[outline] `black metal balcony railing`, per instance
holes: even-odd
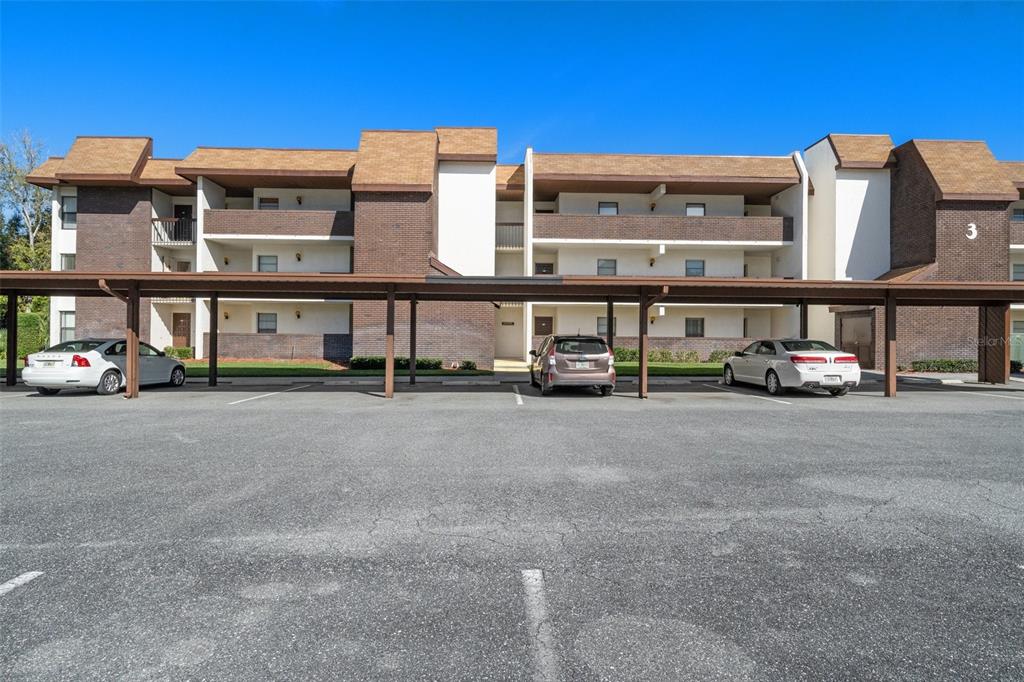
[[[153,245],[190,245],[194,243],[196,230],[196,219],[171,218],[154,218],[152,222],[153,226]]]
[[[522,223],[502,223],[500,222],[496,224],[496,250],[521,250],[524,246],[524,227]]]

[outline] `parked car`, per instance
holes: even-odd
[[[822,341],[798,339],[775,339],[754,342],[725,361],[723,375],[725,386],[743,382],[765,386],[771,395],[781,394],[788,388],[821,388],[836,396],[846,395],[850,389],[859,385],[861,373],[857,357],[837,349],[831,345]]]
[[[613,353],[603,338],[595,336],[560,336],[552,335],[544,338],[538,350],[531,350],[530,376],[532,385],[540,388],[542,395],[547,394],[554,388],[572,386],[592,386],[600,390],[602,396],[610,396],[614,390],[616,379]]]
[[[125,385],[127,342],[123,339],[84,339],[64,342],[26,357],[22,377],[25,385],[36,388],[41,395],[54,395],[66,388],[91,388],[102,394],[114,394]],[[182,386],[185,381],[185,368],[179,359],[166,357],[164,353],[147,344],[139,342],[139,385],[168,383],[173,386]]]

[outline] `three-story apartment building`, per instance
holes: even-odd
[[[777,157],[542,153],[527,149],[522,164],[498,164],[497,130],[490,128],[442,128],[426,131],[364,130],[356,150],[199,147],[183,159],[154,158],[149,137],[78,137],[65,157],[53,157],[29,175],[30,182],[53,189],[53,269],[215,272],[313,272],[525,276],[568,275],[870,279],[880,277],[927,277],[945,279],[1024,278],[1024,163],[997,163],[983,142],[911,141],[897,148],[886,135],[830,135],[800,153]],[[605,307],[567,303],[515,304],[421,302],[417,309],[419,354],[491,368],[494,358],[521,358],[547,333],[606,333],[611,323],[617,345],[636,345],[639,306],[617,303],[615,320],[607,320]],[[334,299],[221,299],[218,319],[221,357],[345,359],[383,353],[384,304]],[[800,315],[792,305],[673,305],[652,307],[648,326],[652,348],[695,351],[702,358],[760,337],[797,335]],[[901,311],[901,364],[913,357],[972,357],[977,312],[949,309],[941,320],[923,311]],[[200,358],[207,352],[210,308],[208,299],[151,299],[142,306],[142,336],[156,346],[187,346]],[[123,307],[115,300],[55,297],[51,304],[51,342],[74,336],[108,336],[123,333]],[[810,309],[810,334],[855,349],[870,366],[881,328],[874,309]],[[399,306],[397,348],[403,353],[408,307]],[[1024,310],[1013,310],[1013,331],[1024,335]]]

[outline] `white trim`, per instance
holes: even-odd
[[[1016,304],[1011,304],[1010,306],[1011,310],[1024,310],[1024,303],[1020,303]]]
[[[215,241],[224,239],[231,240],[276,241],[284,242],[295,241],[354,241],[354,236],[328,236],[306,235],[267,235],[223,234],[215,234],[205,235],[206,241]]]
[[[786,308],[787,304],[732,304],[710,303],[658,303],[658,307],[693,308],[738,308],[742,309],[749,308]],[[534,305],[543,307],[556,306],[592,306],[606,308],[607,302],[548,302],[534,302]],[[626,302],[615,302],[614,307],[638,307],[640,303]]]
[[[233,302],[267,302],[316,303],[339,304],[351,304],[353,299],[330,299],[316,298],[312,299],[298,298],[230,298],[222,296],[218,299],[220,303]],[[197,299],[205,302],[209,301],[209,297],[197,298]]]
[[[1011,251],[1024,251],[1024,244],[1011,244],[1009,247]]]
[[[675,240],[653,239],[586,239],[536,238],[532,240],[533,244],[609,244],[626,246],[635,245],[639,246],[656,245],[679,246],[720,246],[753,247],[758,246],[779,247],[792,245],[794,241],[729,241],[707,240]]]

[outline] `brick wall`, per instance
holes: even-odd
[[[236,358],[245,359],[263,358],[278,359],[347,361],[352,355],[352,337],[348,334],[269,334],[247,333],[222,333],[218,333],[218,357],[224,359]],[[204,352],[208,358],[209,342],[209,333],[204,333],[203,340]]]
[[[1010,243],[1016,245],[1024,245],[1024,222],[1010,222]]]
[[[890,249],[891,267],[895,269],[934,262],[936,258],[935,226],[936,222],[936,189],[924,161],[913,145],[904,145],[893,150],[898,162],[890,173]]]
[[[213,209],[204,211],[204,234],[232,234],[316,236],[352,236],[354,229],[353,213],[348,211],[298,210],[254,210],[232,209]]]
[[[1008,202],[968,201],[940,201],[936,209],[936,243],[937,269],[933,279],[948,280],[1005,281],[1009,278],[1009,261],[1010,229]],[[966,235],[970,223],[976,224],[977,236],[974,240],[968,239]]]
[[[628,215],[610,216],[563,214],[535,214],[534,219],[534,238],[586,239],[627,239],[702,240],[740,241],[787,241],[793,238],[793,218],[766,216],[716,216],[694,217],[656,215]]]
[[[739,351],[757,340],[753,338],[723,337],[705,337],[701,338],[683,337],[649,337],[649,350],[666,349],[674,352],[692,350],[697,351],[701,361],[706,361],[711,352],[718,350]],[[615,347],[630,348],[637,348],[639,344],[639,337],[622,337],[616,336],[613,341]],[[545,336],[534,336],[532,340],[532,348],[537,349]]]
[[[76,270],[85,271],[151,271],[151,189],[138,187],[115,188],[80,186],[78,190],[78,209]],[[126,324],[126,307],[124,303],[111,297],[76,297],[76,337],[124,337]],[[140,311],[140,336],[143,341],[149,341],[150,321],[149,299],[143,298]]]

